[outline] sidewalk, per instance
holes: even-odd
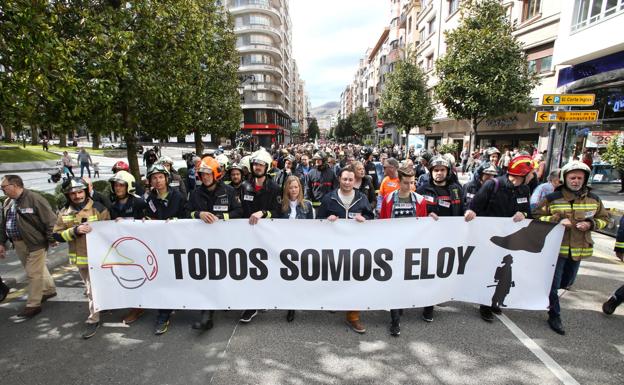
[[[7,256],[4,260],[0,260],[0,275],[5,284],[11,287],[14,287],[18,284],[27,280],[26,273],[14,250],[8,249]],[[67,262],[68,261],[67,252],[67,244],[60,244],[58,247],[52,248],[48,251],[47,264],[49,271]],[[10,248],[10,242],[6,245]]]
[[[35,170],[39,170],[43,171],[56,168],[57,166],[57,160],[51,160],[49,161],[21,162],[9,163],[0,163],[0,173],[15,172],[31,171]]]

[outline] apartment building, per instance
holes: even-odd
[[[288,143],[291,139],[292,122],[296,121],[299,128],[302,105],[305,105],[305,101],[296,102],[298,97],[305,96],[296,66],[292,57],[292,26],[290,17],[288,0],[228,0],[226,3],[235,23],[234,31],[237,37],[237,49],[240,55],[239,75],[242,87],[241,106],[244,114],[241,130],[251,134],[257,145],[268,146],[274,143]]]

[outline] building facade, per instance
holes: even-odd
[[[287,143],[291,141],[292,122],[296,122],[296,129],[301,130],[301,108],[306,105],[304,101],[298,101],[302,94],[305,98],[304,84],[299,77],[292,55],[292,26],[290,17],[288,0],[228,0],[226,4],[234,20],[235,26],[234,31],[237,37],[237,49],[240,55],[239,75],[241,82],[241,105],[243,112],[243,120],[241,130],[252,135],[255,145],[268,147],[275,143]]]

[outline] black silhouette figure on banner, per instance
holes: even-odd
[[[502,266],[497,267],[494,277],[494,281],[498,284],[487,286],[490,287],[496,286],[494,294],[492,298],[492,308],[496,309],[500,309],[500,307],[507,307],[504,303],[505,298],[509,293],[511,287],[515,287],[515,283],[512,279],[512,268],[513,258],[511,254],[507,254],[502,261]]]
[[[556,224],[532,220],[528,226],[506,236],[494,236],[490,238],[491,242],[499,246],[508,250],[521,251],[519,250],[535,253],[541,252],[545,244],[546,236],[555,228]]]

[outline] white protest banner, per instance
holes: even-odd
[[[254,226],[242,219],[206,224],[199,220],[95,222],[87,239],[90,271],[96,310],[123,308],[199,309],[220,309],[367,310],[420,307],[453,300],[524,309],[545,310],[564,227],[527,220],[515,223],[509,218],[479,218],[467,223],[460,217],[435,220],[431,218],[405,218],[359,222],[351,220],[262,220]]]

